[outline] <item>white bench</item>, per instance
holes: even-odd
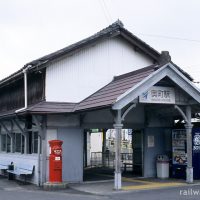
[[[0,160],[0,170],[8,170],[8,166],[12,164],[12,162],[8,160],[2,160],[4,159]]]
[[[7,172],[12,174],[19,175],[19,176],[22,175],[25,177],[25,184],[26,182],[26,178],[28,175],[32,175],[34,171],[34,165],[28,164],[16,164],[18,165],[14,165],[14,170],[7,170]]]

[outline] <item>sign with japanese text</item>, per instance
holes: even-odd
[[[200,132],[196,132],[195,134],[194,132],[193,139],[193,152],[196,153],[196,152],[199,153],[200,151]]]
[[[141,93],[143,94],[139,96],[139,102],[142,103],[150,103],[167,104],[175,104],[175,93],[174,88],[169,87],[153,86],[148,91]]]

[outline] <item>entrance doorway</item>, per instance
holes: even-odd
[[[84,181],[105,180],[114,178],[115,162],[115,129],[92,129],[90,130],[86,130],[84,136],[84,177]],[[143,132],[140,130],[122,129],[121,142],[121,163],[122,175],[131,177],[136,176],[143,176]]]
[[[143,176],[143,140],[144,142],[143,135],[143,131],[141,130],[134,130],[132,135],[132,139],[133,155],[133,175],[136,176]]]

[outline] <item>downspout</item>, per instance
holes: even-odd
[[[41,162],[40,164],[41,160],[40,158],[41,144],[41,136],[38,132],[38,185],[40,188],[41,182],[41,168],[40,170],[41,166]]]
[[[24,78],[24,107],[19,109],[14,112],[17,113],[26,109],[27,109],[28,105],[28,94],[27,79],[27,72],[28,70],[31,66],[32,65],[28,65],[24,70],[23,68]]]

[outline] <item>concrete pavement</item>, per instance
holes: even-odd
[[[184,180],[168,179],[165,180],[153,178],[146,179],[142,178],[127,178],[123,177],[122,180],[122,189],[119,191],[114,190],[114,180],[99,181],[93,182],[87,182],[76,184],[70,184],[69,186],[75,190],[80,191],[81,191],[93,194],[102,195],[100,194],[109,195],[123,193],[127,191],[131,191],[148,190],[164,188],[178,187],[183,186],[187,186],[187,185]],[[199,183],[194,183],[197,184]]]
[[[114,184],[114,180],[97,181],[93,181],[74,184],[69,184],[69,188],[57,191],[52,191],[54,192],[85,195],[98,195],[109,196],[131,192],[146,191],[145,193],[149,190],[156,190],[163,189],[178,188],[182,187],[185,188],[195,186],[195,185],[200,187],[200,182],[196,182],[193,184],[189,184],[191,185],[186,184],[184,180],[168,179],[165,180],[153,178],[145,179],[147,178],[127,178],[123,177],[122,180],[122,190],[118,191],[117,191],[113,189]],[[31,184],[24,184],[20,182],[13,180],[7,180],[7,178],[0,176],[0,190],[7,191],[38,191],[45,192],[43,189]]]

